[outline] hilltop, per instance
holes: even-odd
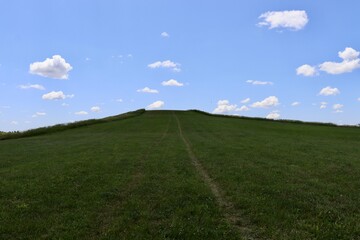
[[[356,239],[360,234],[359,190],[360,162],[360,129],[356,128],[232,117],[216,116],[197,111],[139,111],[104,119],[38,129],[6,136],[8,140],[0,142],[0,173],[2,177],[2,186],[0,190],[0,235],[1,239],[40,238],[87,239]]]

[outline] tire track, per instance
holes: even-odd
[[[259,239],[255,234],[252,229],[248,228],[249,224],[245,219],[241,217],[239,211],[235,210],[234,204],[227,200],[225,196],[217,184],[210,176],[206,170],[197,158],[193,151],[189,141],[184,136],[180,121],[173,111],[173,115],[177,122],[180,137],[184,143],[185,146],[192,163],[203,180],[209,187],[225,217],[226,221],[232,226],[239,231],[244,239],[252,240]]]

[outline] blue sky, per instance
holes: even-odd
[[[333,1],[263,0],[241,1],[236,0],[214,1],[127,0],[88,1],[80,0],[37,1],[13,0],[2,2],[0,10],[0,131],[20,130],[92,118],[100,118],[141,108],[154,109],[198,109],[210,112],[226,114],[311,121],[332,122],[339,124],[360,124],[360,33],[356,26],[360,21],[360,2],[356,0]]]

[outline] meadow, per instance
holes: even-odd
[[[124,115],[70,125],[45,128],[22,133],[1,134],[0,146],[0,239],[360,239],[360,128],[243,118],[215,116],[196,111],[148,111],[141,110]]]

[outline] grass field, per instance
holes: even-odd
[[[0,142],[0,239],[360,239],[360,128],[321,126],[306,124],[212,116],[193,111],[148,111],[139,113],[130,118],[122,117],[65,130],[15,137]]]

